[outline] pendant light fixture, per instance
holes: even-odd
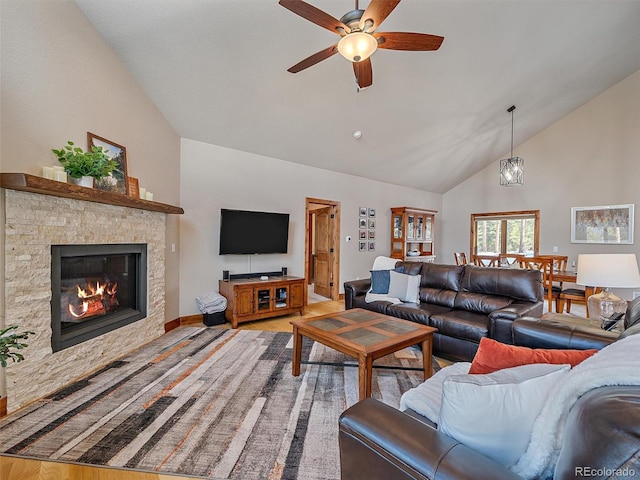
[[[506,186],[523,185],[524,181],[523,177],[524,171],[524,159],[513,156],[513,112],[517,107],[512,106],[506,111],[511,113],[511,154],[510,158],[500,160],[500,186]]]

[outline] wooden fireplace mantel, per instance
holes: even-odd
[[[98,203],[135,208],[169,214],[183,214],[184,210],[180,207],[141,199],[93,188],[84,187],[48,179],[33,175],[21,173],[0,173],[0,186],[3,188],[68,198]]]

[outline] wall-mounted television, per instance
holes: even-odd
[[[289,222],[289,214],[282,213],[221,209],[220,235],[219,255],[238,254],[287,254]]]

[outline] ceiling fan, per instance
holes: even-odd
[[[443,42],[444,37],[429,34],[402,32],[374,32],[400,2],[400,0],[371,0],[365,11],[358,8],[358,0],[355,1],[355,9],[346,13],[339,20],[311,5],[301,0],[280,0],[279,4],[296,14],[342,37],[337,43],[310,56],[288,69],[292,73],[297,73],[322,61],[332,56],[338,52],[348,60],[352,62],[357,85],[361,89],[371,86],[373,81],[373,76],[370,56],[379,48],[395,50],[416,51],[436,51]]]

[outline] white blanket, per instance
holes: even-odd
[[[573,368],[564,378],[563,382],[545,404],[534,426],[528,449],[511,469],[516,473],[527,479],[547,479],[552,477],[560,450],[565,428],[565,424],[568,412],[581,395],[597,387],[613,385],[640,385],[640,357],[637,353],[640,348],[640,335],[632,335],[624,339],[615,342]]]
[[[196,303],[201,312],[206,314],[210,314],[225,311],[227,304],[226,298],[217,292],[210,292],[196,298]]]
[[[383,256],[379,256],[375,258],[373,265],[372,270],[390,270],[394,269],[398,259]],[[398,298],[390,297],[386,294],[377,294],[371,293],[371,287],[365,296],[365,302],[370,303],[374,301],[386,301],[394,304],[403,303]]]

